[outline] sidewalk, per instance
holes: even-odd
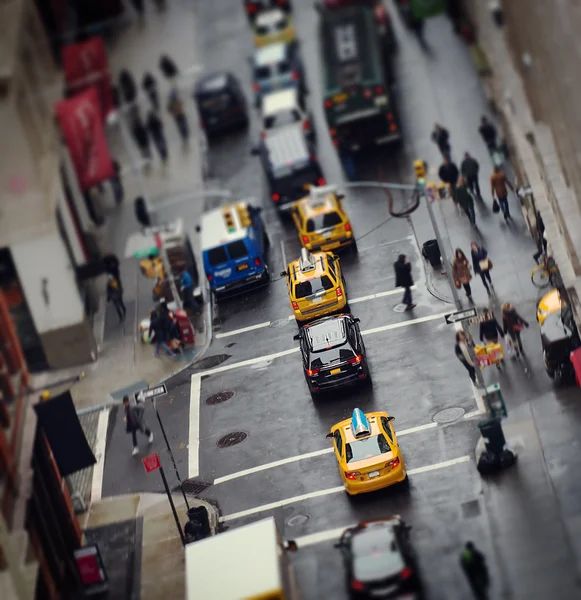
[[[95,543],[99,545],[110,581],[110,588],[107,597],[112,600],[157,600],[161,598],[168,600],[185,598],[185,553],[166,494],[143,493],[109,498],[93,504],[82,522],[87,543]],[[203,505],[209,510],[212,535],[216,532],[217,520],[215,510],[207,503],[189,498],[189,505],[193,507]],[[185,504],[182,496],[174,494],[173,498],[182,528],[187,521]],[[158,476],[152,472],[151,477]]]

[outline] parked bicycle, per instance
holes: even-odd
[[[534,267],[531,272],[531,281],[535,287],[542,289],[548,287],[550,283],[554,288],[555,286],[554,277],[558,271],[558,267],[552,257],[544,256],[542,262]]]

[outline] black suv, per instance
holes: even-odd
[[[227,72],[220,72],[203,76],[196,84],[194,95],[201,121],[201,125],[208,136],[235,127],[246,127],[249,121],[246,101],[238,80],[231,74]]]
[[[362,380],[369,383],[371,379],[367,363],[365,347],[359,327],[359,319],[349,314],[340,314],[319,319],[303,327],[294,339],[300,341],[300,348],[302,356],[305,378],[312,396],[331,388]]]
[[[302,123],[296,123],[264,132],[259,144],[252,149],[252,154],[260,157],[267,180],[271,199],[280,211],[289,211],[295,201],[306,196],[311,186],[323,186],[326,182],[312,145],[308,140],[305,132]]]

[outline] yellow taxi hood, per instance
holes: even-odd
[[[367,468],[372,467],[378,464],[386,463],[395,458],[397,458],[391,450],[390,452],[382,454],[376,455],[372,457],[354,462],[354,461],[346,463],[347,471],[356,471]]]

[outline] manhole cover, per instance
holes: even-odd
[[[213,368],[219,365],[230,358],[232,355],[225,354],[216,355],[207,357],[201,360],[194,365],[196,369],[208,369]]]
[[[213,484],[210,483],[193,479],[187,479],[182,482],[182,488],[185,493],[192,495],[198,495]],[[173,492],[180,492],[180,486],[178,485],[173,488]]]
[[[231,390],[227,390],[212,395],[205,400],[206,404],[213,405],[225,402],[233,398],[235,394],[235,392]]]
[[[442,410],[438,412],[433,416],[432,420],[437,423],[442,424],[446,424],[454,422],[458,420],[464,416],[465,412],[464,408],[458,407],[451,407]]]
[[[271,322],[270,325],[271,328],[278,328],[282,327],[286,325],[290,322],[288,318],[286,319],[279,319]]]
[[[303,514],[299,514],[288,519],[287,521],[287,525],[291,527],[301,525],[305,523],[309,520],[310,516],[311,515]]]
[[[219,439],[216,443],[219,448],[227,448],[238,444],[245,440],[248,436],[248,434],[244,432],[232,432]]]

